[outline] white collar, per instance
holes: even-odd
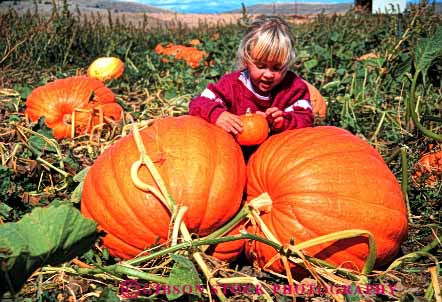
[[[265,100],[266,101],[270,100],[270,96],[263,96],[259,94],[254,90],[250,77],[248,70],[242,70],[240,74],[239,79],[246,87],[248,90],[252,92],[255,96],[261,100]]]

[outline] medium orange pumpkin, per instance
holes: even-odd
[[[87,75],[90,77],[95,78],[101,81],[111,80],[120,78],[124,72],[125,66],[123,62],[119,58],[115,57],[100,57],[93,61],[89,67],[88,66]]]
[[[268,136],[269,132],[269,127],[266,118],[263,116],[255,113],[251,113],[250,108],[248,108],[246,113],[240,116],[240,118],[243,123],[243,131],[235,136],[237,141],[240,145],[247,146],[258,145],[265,141]]]
[[[327,108],[327,104],[324,98],[321,94],[318,89],[308,82],[304,80],[305,83],[307,84],[310,96],[310,100],[312,105],[313,111],[314,116],[319,118],[321,119],[325,119],[326,117]]]
[[[376,150],[360,138],[343,129],[330,126],[317,127],[289,130],[271,137],[251,156],[247,165],[247,197],[249,201],[267,191],[273,201],[269,212],[261,212],[260,216],[273,234],[283,244],[289,244],[292,237],[295,244],[334,232],[352,229],[361,229],[369,231],[373,234],[377,247],[377,266],[388,263],[396,255],[407,232],[407,215],[401,189],[395,177]],[[361,269],[368,254],[367,237],[358,238],[341,240],[305,249],[308,255],[323,259],[333,264],[351,268]],[[276,254],[276,250],[255,241],[246,245],[246,255],[262,267]],[[278,272],[284,272],[283,263],[279,260],[271,265],[271,269]],[[247,231],[264,236],[260,230],[250,227]]]
[[[104,85],[101,81],[85,76],[77,76],[56,80],[33,90],[26,100],[26,106],[25,113],[33,123],[44,115],[46,125],[53,130],[54,137],[59,139],[71,136],[71,129],[72,123],[75,122],[77,133],[83,133],[87,120],[88,116],[83,114],[78,114],[74,121],[72,119],[73,114],[76,109],[87,110],[91,104],[102,104],[115,102],[115,97],[112,91]]]
[[[139,132],[148,154],[154,162],[176,204],[189,206],[184,218],[189,231],[204,237],[222,226],[236,213],[241,205],[246,176],[245,165],[240,147],[228,133],[198,117],[192,116],[181,116],[155,120],[153,125]],[[102,241],[112,255],[124,258],[131,258],[153,245],[167,241],[170,219],[170,213],[157,198],[138,189],[133,184],[130,172],[132,164],[139,159],[140,155],[132,135],[128,135],[119,140],[98,157],[90,169],[84,181],[81,210],[84,215],[97,221],[101,228],[108,233]],[[139,171],[140,180],[156,187],[147,169],[143,166]]]

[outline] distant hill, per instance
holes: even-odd
[[[66,0],[70,11],[76,10],[78,8],[83,12],[98,12],[110,10],[111,12],[120,13],[155,13],[153,14],[162,13],[175,13],[172,11],[140,3],[114,0]],[[35,6],[34,1],[4,1],[0,0],[0,11],[5,9],[12,8],[19,12],[21,11],[34,10]],[[44,12],[51,11],[52,7],[52,0],[42,0],[37,2],[39,12]],[[54,0],[58,7],[63,6],[63,0]]]
[[[340,13],[344,13],[352,9],[354,5],[352,3],[338,4],[321,4],[319,0],[312,0],[312,3],[299,3],[294,2],[290,3],[257,4],[257,5],[246,6],[246,12],[250,14],[279,14],[302,15],[311,15],[323,13],[328,14]],[[442,2],[435,2],[435,13],[442,13]],[[234,10],[227,13],[241,13],[243,10]],[[428,5],[432,5],[430,0],[430,4]],[[315,1],[318,3],[313,3]]]
[[[307,15],[325,13],[344,13],[353,8],[353,4],[332,4],[310,3],[275,3],[273,4],[259,4],[250,6],[246,6],[246,12],[252,14],[280,14]],[[229,13],[240,13],[242,10],[234,10]]]
[[[319,2],[322,0],[312,0],[312,3],[296,3],[296,1],[288,3],[259,4],[246,7],[246,12],[250,14],[279,14],[302,15],[313,15],[321,13],[329,14],[338,13],[344,13],[352,9],[353,3],[337,4],[323,4]],[[67,0],[68,7],[72,11],[76,10],[77,6],[82,12],[90,13],[101,12],[106,12],[109,10],[113,13],[135,13],[158,14],[174,14],[176,12],[141,3],[127,1],[109,0]],[[52,11],[52,0],[41,0],[35,1],[29,0],[10,0],[8,1],[0,0],[0,11],[10,8],[12,8],[19,12],[24,12],[28,10],[35,10],[35,2],[37,3],[39,11],[44,13]],[[439,1],[436,5],[436,12],[442,13],[442,2]],[[63,0],[54,0],[58,7],[63,6]],[[241,9],[225,12],[226,13],[242,13]]]
[[[174,13],[173,11],[159,8],[154,6],[133,2],[119,1],[114,1],[110,0],[106,1],[101,0],[96,2],[95,4],[87,4],[87,6],[93,6],[97,8],[105,9],[118,10],[119,12],[138,13]]]
[[[313,15],[322,13],[329,14],[340,13],[344,13],[352,9],[354,5],[350,3],[328,4],[322,3],[276,3],[272,4],[259,4],[248,6],[246,6],[246,12],[250,14],[273,14],[277,15],[279,14],[302,15]],[[436,13],[442,13],[442,2],[435,2],[435,9]],[[241,13],[243,10],[234,10],[227,13]],[[319,1],[317,0],[311,0],[314,1]]]

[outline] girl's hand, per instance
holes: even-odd
[[[272,107],[270,108],[269,108],[265,111],[266,117],[268,121],[271,128],[272,129],[276,130],[280,130],[283,126],[284,121],[283,116],[283,111],[276,107]]]
[[[235,134],[235,135],[243,131],[243,124],[239,117],[239,116],[233,114],[229,112],[225,111],[218,117],[215,124],[223,129],[227,132],[229,132]]]

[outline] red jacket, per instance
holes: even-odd
[[[235,71],[225,75],[216,83],[210,83],[204,91],[198,96],[192,99],[189,105],[189,114],[199,116],[212,123],[215,123],[221,113],[227,111],[237,115],[245,114],[247,109],[250,108],[252,113],[258,110],[264,112],[267,108],[276,107],[283,111],[284,124],[281,131],[290,129],[308,127],[312,126],[314,121],[308,88],[301,77],[290,71],[289,70],[280,84],[272,90],[270,97],[264,97],[256,94],[251,86],[247,71]]]

